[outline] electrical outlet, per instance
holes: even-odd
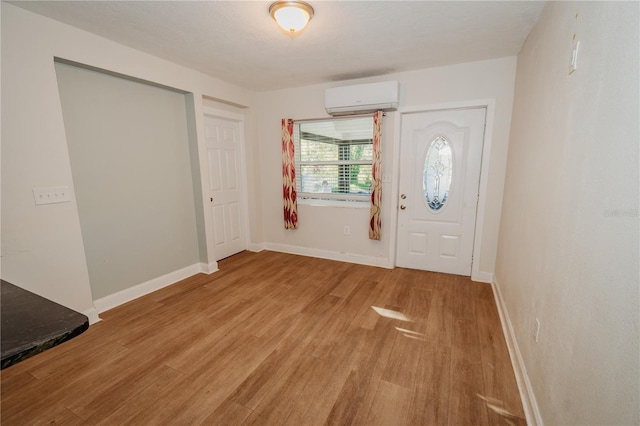
[[[540,322],[538,318],[535,318],[535,322],[534,337],[536,343],[538,343],[539,337],[540,326]]]
[[[350,227],[348,226],[344,226],[344,235],[350,235]]]
[[[36,188],[32,188],[35,204],[38,205],[71,202],[69,186],[61,186],[59,187],[52,187]]]

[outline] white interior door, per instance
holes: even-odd
[[[235,121],[205,115],[205,132],[207,149],[209,173],[209,195],[210,209],[213,226],[215,259],[217,261],[242,251],[247,247],[243,233],[243,214],[240,157],[241,153],[239,123]]]
[[[402,119],[400,157],[399,215],[398,220],[396,265],[403,267],[470,276],[471,274],[477,203],[486,112],[485,108],[460,110],[447,110],[404,114]]]

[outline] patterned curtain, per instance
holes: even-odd
[[[382,197],[382,169],[381,164],[382,160],[381,139],[382,131],[381,127],[383,114],[382,110],[374,113],[373,152],[372,177],[372,188],[370,214],[369,238],[375,240],[381,240],[381,220],[380,216]]]
[[[296,229],[298,220],[297,213],[295,158],[295,153],[293,131],[293,125],[294,121],[291,119],[282,119],[282,161],[283,183],[284,224],[285,229]]]

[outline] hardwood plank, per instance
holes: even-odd
[[[382,380],[379,385],[377,392],[367,417],[365,424],[376,425],[391,425],[406,424],[411,397],[411,391],[410,389]]]
[[[392,349],[392,343],[396,336],[393,326],[393,321],[387,318],[381,318],[374,331],[367,337],[355,363],[355,368],[346,381],[327,419],[325,424],[349,424],[365,422],[370,409],[376,395],[379,384]]]
[[[176,372],[163,365],[158,365],[152,362],[148,362],[140,366],[133,367],[115,375],[113,379],[106,382],[104,387],[99,386],[95,389],[84,388],[85,394],[79,396],[72,401],[67,401],[67,406],[76,414],[85,419],[90,423],[94,423],[113,414],[120,409],[139,409],[138,405],[129,403],[140,393],[150,386],[165,380],[163,373],[167,370],[171,374]]]
[[[396,328],[395,333],[396,334],[394,343],[382,377],[382,380],[401,386],[408,388],[412,388],[415,383],[415,374],[421,351],[422,341],[414,335],[399,331]]]
[[[320,360],[309,356],[303,356],[297,363],[290,368],[290,371],[282,376],[287,378],[277,383],[269,394],[253,412],[251,416],[246,420],[245,424],[250,425],[266,425],[279,423],[289,415],[300,398],[303,390],[313,375],[314,371],[321,362]]]
[[[324,425],[339,425],[354,424],[353,420],[357,414],[362,408],[362,399],[361,380],[357,371],[352,369],[340,392],[337,399],[325,421]]]
[[[296,363],[303,352],[303,348],[295,348],[296,344],[291,346],[274,350],[229,396],[229,399],[239,403],[253,410],[257,409],[264,399],[271,393],[273,388],[282,380]]]
[[[202,335],[198,335],[198,339],[185,346],[181,351],[177,351],[168,355],[165,363],[175,369],[186,372],[191,371],[205,360],[213,358],[218,353],[222,351],[231,343],[241,337],[245,337],[247,334],[235,333],[234,330],[251,312],[246,308],[249,302],[240,301],[235,307],[239,310],[234,316],[233,309],[224,312],[222,316],[221,323],[218,327],[212,324],[214,321],[205,322],[212,325],[210,330]]]
[[[422,348],[416,373],[416,384],[413,391],[409,413],[408,424],[445,425],[449,424],[449,406],[451,374],[451,349],[445,346],[438,346],[426,341]]]
[[[354,361],[362,347],[367,336],[372,334],[368,331],[354,326],[345,334],[326,360],[322,360],[318,365],[307,385],[301,393],[298,401],[284,423],[294,425],[322,424],[329,415],[337,398],[350,375],[354,365]]]
[[[476,300],[476,315],[481,355],[483,376],[485,387],[484,397],[488,407],[489,423],[496,425],[507,422],[514,425],[527,424],[520,400],[519,395],[513,392],[517,385],[510,358],[503,335],[501,331],[500,320],[490,287],[488,285],[478,296]]]
[[[427,329],[428,318],[432,304],[433,295],[433,291],[418,287],[410,289],[409,298],[404,309],[406,312],[407,316],[413,320],[413,322],[409,328],[418,333],[424,340]]]
[[[110,360],[124,356],[127,349],[114,345],[108,347],[88,358],[76,359],[74,363],[61,364],[64,374],[53,374],[47,375],[36,381],[30,383],[19,391],[4,395],[2,399],[2,415],[3,421],[12,418],[21,419],[26,422],[35,421],[40,415],[47,415],[60,404],[64,406],[87,392],[86,388],[81,384],[89,382],[99,373],[104,371],[104,367]],[[25,395],[30,395],[30,402],[26,405],[24,401]]]
[[[378,283],[368,280],[360,280],[358,284],[347,298],[337,308],[330,318],[328,318],[326,324],[319,332],[316,339],[310,344],[313,348],[313,356],[320,358],[325,357],[335,346],[340,338],[348,329],[356,311],[364,304],[375,287]]]
[[[444,278],[436,275],[435,289],[433,290],[430,309],[427,317],[425,331],[425,339],[439,345],[450,347],[452,341],[454,320],[453,307],[454,303],[453,294],[453,286]]]
[[[225,400],[212,414],[203,421],[203,424],[210,425],[218,425],[222,426],[231,425],[238,425],[243,424],[248,417],[252,414],[253,411],[231,400]]]
[[[31,425],[67,425],[71,426],[76,425],[80,425],[84,424],[84,421],[69,410],[63,407],[61,407],[49,413],[45,417],[36,419]]]
[[[253,371],[259,366],[278,343],[278,339],[266,339],[249,336],[244,340],[238,343],[238,351],[215,360],[216,367],[213,369],[205,364],[201,373],[195,372],[199,378],[206,374],[205,385],[196,392],[171,415],[172,421],[177,424],[199,424],[224,402],[231,390],[240,385],[247,377]],[[214,376],[208,376],[212,370],[218,370]]]
[[[371,330],[374,329],[380,316],[373,307],[386,305],[386,300],[388,300],[388,295],[393,287],[393,284],[388,283],[389,278],[389,274],[380,274],[374,281],[376,284],[372,291],[364,302],[351,322],[352,325]]]
[[[5,369],[2,373],[2,386],[0,391],[2,396],[9,395],[27,387],[28,385],[33,386],[33,383],[37,381],[35,377],[27,371],[21,370],[15,370]],[[9,372],[16,372],[14,375]]]
[[[254,409],[259,405],[274,386],[281,380],[283,376],[302,355],[314,350],[308,348],[324,325],[332,316],[338,304],[334,303],[336,297],[328,295],[323,299],[325,307],[318,310],[309,311],[294,316],[265,336],[278,341],[276,348],[246,379],[243,383],[235,389],[229,398],[249,408]]]
[[[112,392],[108,395],[118,395],[121,402],[126,400],[126,403],[116,402],[111,399],[111,404],[102,404],[102,410],[93,412],[91,416],[86,419],[88,424],[103,425],[126,424],[136,424],[130,420],[136,415],[155,403],[159,397],[164,394],[166,386],[171,384],[183,377],[183,374],[171,368],[161,365],[151,370],[143,377],[137,380],[130,380],[126,382],[121,382],[119,389]],[[127,393],[134,396],[125,396]]]
[[[112,359],[122,352],[127,352],[127,348],[112,342],[108,342],[103,344],[99,343],[92,349],[85,347],[76,349],[84,356],[79,359],[77,365],[70,365],[67,361],[66,357],[63,353],[51,359],[46,363],[30,368],[29,372],[37,378],[54,377],[67,377],[87,368],[95,367],[98,363]]]
[[[258,339],[252,336],[244,336],[234,341],[214,356],[203,359],[193,368],[189,374],[185,374],[182,378],[165,389],[166,393],[155,401],[144,410],[132,418],[132,422],[145,423],[151,423],[192,424],[201,422],[217,409],[224,400],[229,391],[227,387],[235,387],[242,381],[237,377],[247,370],[238,367],[244,364],[248,359],[248,348],[256,345]]]
[[[470,280],[466,277],[450,275],[445,275],[444,277],[450,284],[453,290],[454,303],[452,307],[452,313],[456,319],[475,320],[475,303],[478,291],[483,287],[487,287],[487,284],[474,282]]]
[[[450,375],[450,396],[448,416],[450,424],[458,425],[469,424],[489,424],[488,417],[487,407],[483,398],[484,386],[481,364],[475,359],[466,355],[463,351],[455,348],[452,349],[452,355]]]
[[[398,308],[410,318],[410,322],[395,321],[394,328],[396,332],[396,336],[391,353],[382,378],[385,381],[410,389],[415,387],[416,374],[425,338],[424,332],[426,328],[426,319],[430,306],[430,299],[423,290],[406,289],[405,300],[395,300],[408,308]]]
[[[244,252],[219,262],[220,271],[210,275],[199,274],[102,314],[102,321],[74,339],[4,370],[0,376],[2,425],[45,424],[305,424],[429,424],[525,424],[524,416],[491,288],[464,277],[401,269],[390,270],[266,251],[259,253]]]
[[[396,274],[391,274],[390,278],[395,280],[394,285],[389,286],[389,293],[384,300],[385,304],[397,306],[402,311],[404,311],[409,299],[409,293],[412,287],[413,287],[418,276],[417,271],[401,268],[396,271]],[[406,311],[402,313],[406,315]]]
[[[341,272],[334,277],[336,284],[330,294],[339,297],[346,299],[353,291],[358,284],[359,280],[367,281],[371,281],[375,280],[380,271],[375,268],[370,268],[362,265],[350,264],[343,264],[341,268],[337,270]],[[355,276],[359,279],[354,279]]]

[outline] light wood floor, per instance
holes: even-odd
[[[179,425],[206,424],[310,425],[525,424],[523,411],[490,286],[461,277],[402,269],[389,270],[271,252],[253,253],[245,252],[220,262],[220,271],[208,276],[201,274],[102,314],[103,321],[94,325],[83,335],[1,372],[1,420],[3,426],[33,424]]]

